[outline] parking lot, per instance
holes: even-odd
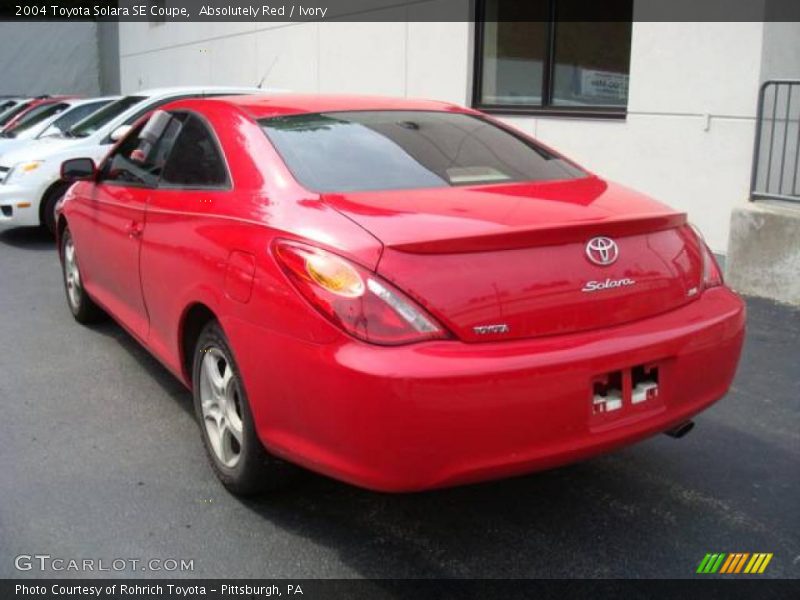
[[[551,471],[504,481],[420,494],[390,495],[372,493],[311,474],[303,475],[291,490],[245,502],[226,493],[207,466],[188,391],[112,321],[89,329],[74,323],[66,306],[53,242],[36,228],[0,231],[0,441],[0,577],[87,575],[15,570],[13,556],[40,553],[67,558],[113,559],[120,557],[193,559],[194,571],[169,575],[203,577],[691,577],[707,552],[769,552],[775,555],[763,577],[799,577],[800,569],[800,311],[749,298],[748,337],[738,376],[729,396],[696,419],[696,429],[680,441],[662,435],[608,456]],[[136,575],[164,576],[155,571]]]

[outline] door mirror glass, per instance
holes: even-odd
[[[131,125],[122,125],[116,129],[111,133],[110,137],[111,141],[115,143],[119,141],[125,137],[130,131],[132,127]]]
[[[89,158],[77,158],[63,162],[61,166],[61,179],[68,182],[93,179],[96,172],[96,168],[93,160]]]

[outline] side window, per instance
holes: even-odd
[[[69,129],[75,124],[99,110],[109,102],[107,100],[102,102],[90,103],[77,106],[67,111],[61,116],[50,124],[43,132],[39,134],[39,138],[60,134]]]
[[[171,148],[183,125],[180,115],[174,115],[161,111],[156,111],[148,121],[131,132],[109,158],[105,161],[100,177],[101,181],[141,187],[156,187]]]
[[[181,131],[173,146],[168,160],[164,168],[161,180],[162,187],[182,187],[197,188],[222,187],[228,184],[227,169],[214,137],[202,120],[194,115],[188,115],[185,120]]]

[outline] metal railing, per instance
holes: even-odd
[[[751,177],[751,200],[768,198],[800,202],[800,80],[770,80],[763,83],[759,92],[754,153]]]

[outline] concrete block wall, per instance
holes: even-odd
[[[0,81],[0,94],[40,95],[45,94],[71,94],[87,96],[99,95],[101,89],[97,29],[96,22],[30,22],[22,24],[5,22],[0,24],[0,60],[2,64],[2,77]]]

